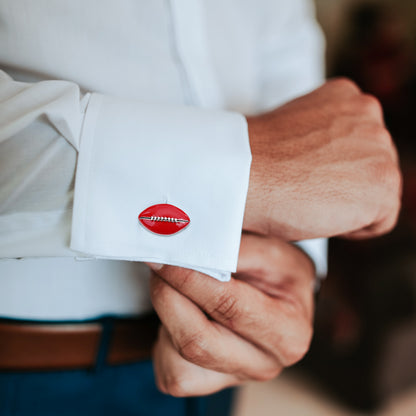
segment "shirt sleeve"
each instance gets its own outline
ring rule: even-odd
[[[13,81],[4,71],[0,74],[0,258],[52,256],[72,256],[159,262],[197,269],[221,280],[227,280],[236,269],[251,159],[245,118],[238,113],[197,109],[192,107],[149,104],[94,93],[82,95],[77,84],[64,81],[45,81],[31,84]],[[159,203],[172,204],[187,213],[191,224],[176,235],[164,236],[152,233],[139,223],[138,214],[146,208]]]
[[[307,93],[318,87],[325,81],[325,41],[321,30],[315,18],[315,11],[313,2],[309,0],[294,0],[290,1],[278,0],[269,0],[263,20],[259,53],[261,65],[259,65],[259,91],[257,109],[261,111],[267,111],[299,96]],[[317,277],[324,277],[327,272],[327,239],[315,239],[296,243],[314,260]]]
[[[321,29],[316,20],[314,4],[312,0],[293,0],[289,2],[284,0],[269,0],[265,12],[262,28],[260,32],[259,50],[260,62],[258,73],[259,85],[257,107],[260,111],[265,111],[276,107],[299,96],[307,93],[320,86],[325,81],[325,40]]]

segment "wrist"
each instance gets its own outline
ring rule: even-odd
[[[260,116],[250,116],[246,117],[247,123],[250,146],[252,155],[252,159],[247,197],[244,216],[243,225],[244,230],[250,231],[262,234],[268,234],[269,228],[265,216],[267,212],[267,186],[262,169],[264,162],[261,149],[262,135],[261,131],[263,123]]]

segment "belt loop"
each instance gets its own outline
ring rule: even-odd
[[[102,330],[99,347],[95,364],[94,371],[97,372],[101,371],[106,363],[106,359],[108,354],[110,343],[114,325],[115,319],[110,317],[106,317],[101,319]]]

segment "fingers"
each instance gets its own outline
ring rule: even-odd
[[[237,270],[238,273],[247,273],[260,274],[270,282],[282,281],[283,276],[287,278],[287,275],[292,274],[292,278],[299,280],[305,278],[310,279],[313,269],[313,265],[310,259],[294,245],[279,239],[251,234],[244,234],[241,240]]]
[[[247,379],[268,380],[277,376],[284,366],[290,365],[302,358],[308,348],[312,333],[311,324],[313,306],[311,284],[314,272],[311,262],[304,253],[291,245],[277,240],[255,236],[244,236],[241,245],[238,274],[245,282],[234,279],[225,284],[195,271],[171,266],[153,267],[154,271],[151,281],[152,302],[163,324],[154,352],[155,377],[161,391],[177,396],[208,394],[228,386],[239,384]]]
[[[305,314],[305,308],[298,299],[276,299],[265,294],[246,283],[234,279],[227,283],[222,283],[198,272],[171,266],[164,266],[157,272],[167,283],[193,302],[201,309],[216,321],[278,359],[281,364],[285,366],[290,365],[302,358],[309,346],[312,332],[310,317]]]
[[[383,235],[393,230],[393,229],[397,223],[399,213],[398,209],[397,211],[392,211],[388,216],[377,222],[372,224],[371,225],[360,230],[351,232],[341,236],[351,240],[360,240],[365,239],[372,238]]]
[[[153,355],[153,361],[155,377],[157,386],[162,392],[176,397],[197,396],[211,394],[224,388],[239,384],[244,381],[235,375],[218,372],[203,368],[186,360],[178,353],[171,340],[168,333],[164,327],[161,327],[158,339],[154,348]]]
[[[389,209],[385,209],[381,212],[387,212],[387,216],[386,214],[366,227],[343,234],[342,237],[353,240],[357,240],[371,238],[383,235],[393,230],[397,223],[399,217],[403,182],[401,174],[398,169],[395,174],[388,174],[384,173],[390,183],[390,187],[399,190],[396,194],[395,198],[389,200],[390,205]]]
[[[154,273],[151,278],[151,293],[153,305],[169,335],[176,351],[182,357],[188,361],[203,367],[222,372],[233,374],[240,378],[247,378],[259,380],[269,379],[276,376],[282,367],[274,356],[267,354],[249,342],[243,339],[228,329],[211,320],[189,299],[170,286]]]
[[[315,276],[314,266],[310,258],[300,249],[296,246],[279,239],[248,234],[244,234],[241,241],[236,278],[247,282],[271,296],[281,298],[290,297],[299,299],[301,305],[305,306],[305,313],[312,318],[314,303],[312,289]]]

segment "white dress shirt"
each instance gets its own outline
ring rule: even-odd
[[[108,314],[133,315],[150,309],[146,285],[147,269],[139,261],[152,261],[194,268],[221,280],[227,280],[236,268],[251,158],[244,114],[261,112],[314,88],[323,81],[323,38],[314,20],[311,4],[306,0],[154,0],[150,2],[143,0],[73,0],[69,2],[50,0],[0,0],[0,218],[0,316],[34,319],[84,319]],[[174,236],[157,236],[139,225],[137,216],[144,209],[157,203],[169,203],[185,211],[191,219],[190,226]],[[319,273],[324,273],[326,264],[325,240],[315,240],[301,245],[314,259]]]

